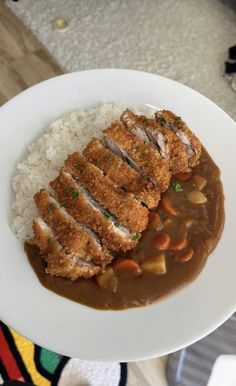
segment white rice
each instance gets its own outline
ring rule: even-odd
[[[13,222],[12,227],[18,238],[24,240],[32,236],[32,221],[38,214],[33,201],[33,195],[42,188],[48,189],[48,183],[57,176],[59,170],[62,166],[69,153],[77,150],[82,151],[92,137],[101,137],[103,129],[109,125],[118,118],[123,110],[123,107],[111,104],[106,104],[93,109],[73,111],[69,113],[50,124],[42,136],[28,147],[28,153],[25,159],[17,165],[17,172],[12,181],[12,187],[15,193],[15,200],[13,206]]]

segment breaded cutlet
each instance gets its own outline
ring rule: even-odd
[[[109,147],[112,141],[112,145],[120,148],[123,153],[128,155],[138,167],[143,174],[148,178],[152,179],[157,185],[161,192],[166,191],[169,185],[170,179],[170,175],[168,163],[165,159],[162,158],[158,151],[154,149],[150,146],[142,141],[134,134],[130,131],[126,129],[124,125],[120,122],[116,122],[108,128],[104,130],[104,136],[107,143]]]
[[[112,256],[108,252],[106,248],[102,248],[95,238],[77,223],[60,205],[46,190],[43,189],[35,194],[34,199],[37,207],[41,216],[55,234],[59,242],[63,247],[68,255],[74,256],[84,260],[91,261],[97,264],[105,265],[112,260]]]
[[[97,234],[102,243],[111,251],[120,250],[126,251],[132,248],[137,244],[137,240],[132,240],[132,234],[127,230],[122,232],[122,228],[116,221],[114,225],[106,211],[101,210],[105,208],[100,207],[84,188],[75,181],[66,169],[62,169],[56,179],[49,184],[56,193],[59,200],[73,218],[82,224],[88,227]]]
[[[85,278],[89,278],[103,271],[103,268],[94,264],[94,263],[73,257],[69,257],[64,250],[57,240],[49,226],[40,218],[35,218],[33,221],[33,226],[35,237],[35,241],[40,251],[42,258],[46,261],[47,265],[46,272],[54,276],[58,276],[67,278],[71,280],[75,280],[81,277]]]
[[[192,132],[184,121],[180,117],[176,116],[173,112],[166,110],[160,110],[155,113],[155,117],[157,122],[162,126],[168,129],[173,131],[180,139],[184,145],[188,155],[188,167],[195,167],[199,163],[199,159],[201,154],[201,143],[197,136]]]
[[[123,188],[127,191],[133,193],[137,200],[142,201],[149,209],[157,207],[160,197],[160,192],[158,188],[152,183],[146,179],[143,175],[139,173],[128,165],[123,159],[105,147],[103,145],[98,139],[94,138],[89,142],[83,153],[88,160],[96,165],[100,169],[119,187]]]
[[[180,173],[185,172],[188,167],[188,155],[184,145],[178,136],[172,131],[164,127],[154,119],[148,118],[145,116],[139,116],[135,114],[130,110],[126,109],[121,116],[121,120],[128,129],[130,130],[142,140],[147,143],[148,143],[159,151],[162,157],[168,161],[170,170],[174,175]]]
[[[138,233],[143,231],[146,227],[148,222],[148,209],[140,204],[131,193],[124,192],[120,189],[106,176],[105,176],[101,170],[87,160],[83,155],[78,152],[69,155],[69,156],[65,162],[66,167],[74,179],[82,184],[88,189],[93,197],[102,205],[110,211],[113,215],[117,217],[120,223],[126,227],[132,232]]]

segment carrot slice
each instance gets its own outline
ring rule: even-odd
[[[156,212],[151,212],[149,216],[149,221],[147,229],[154,230],[158,231],[159,230],[163,227],[163,225],[160,217],[158,213]]]
[[[182,238],[181,238],[172,245],[170,249],[173,251],[179,251],[185,248],[186,247],[188,242],[187,239],[186,235],[183,235]]]
[[[163,196],[161,200],[161,205],[165,212],[170,215],[173,216],[177,216],[179,214],[178,212],[173,206],[170,199],[167,195],[163,195]]]
[[[143,272],[142,271],[139,265],[136,261],[129,259],[125,259],[118,262],[114,265],[114,269],[118,271],[124,271],[129,272],[135,275],[139,275]]]
[[[173,259],[178,262],[180,263],[184,263],[189,261],[193,256],[194,252],[192,247],[190,246],[188,247],[180,253],[179,254],[174,256]]]
[[[170,235],[169,237],[168,233],[159,233],[155,238],[153,244],[153,248],[159,250],[164,250],[168,249],[168,248],[170,244]]]
[[[182,181],[186,181],[190,180],[192,176],[192,172],[186,172],[184,173],[179,173],[175,175],[176,178]]]

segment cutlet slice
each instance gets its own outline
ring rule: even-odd
[[[60,173],[56,179],[49,184],[55,191],[59,200],[73,218],[79,222],[93,230],[98,236],[101,241],[110,251],[121,250],[125,251],[131,249],[137,244],[138,240],[132,240],[133,235],[125,228],[118,224],[118,220],[116,219],[103,208],[80,183],[79,185],[66,170],[61,169]]]
[[[201,154],[201,144],[199,140],[193,132],[191,131],[183,120],[172,112],[167,110],[160,110],[155,113],[155,117],[157,122],[163,127],[172,131],[178,136],[184,145],[188,156],[188,167],[195,167],[199,163],[199,159]]]
[[[158,188],[135,170],[128,165],[123,159],[110,151],[109,149],[105,148],[101,142],[94,137],[90,142],[85,149],[83,153],[88,160],[93,163],[99,168],[119,187],[123,188],[127,191],[133,193],[137,199],[141,201],[151,209],[157,207],[158,203],[160,199],[160,192]]]
[[[120,122],[116,122],[104,131],[104,138],[108,147],[114,152],[126,159],[137,171],[142,172],[145,176],[153,181],[157,185],[161,192],[166,191],[169,185],[170,177],[168,162],[162,158],[158,151],[146,144],[130,131],[126,129],[124,125]]]
[[[132,232],[138,233],[143,231],[146,227],[148,222],[148,209],[141,205],[134,197],[131,193],[124,192],[120,189],[106,176],[105,176],[101,170],[91,163],[82,155],[78,152],[71,154],[65,162],[66,167],[72,175],[75,180],[81,183],[84,187],[88,189],[92,196],[102,205],[110,211],[113,215],[117,217],[120,223],[126,227]]]
[[[138,116],[128,109],[126,109],[121,116],[121,120],[127,128],[142,140],[146,143],[157,149],[163,158],[169,162],[169,168],[173,174],[181,173],[186,171],[188,167],[188,155],[184,145],[178,136],[172,131],[162,126],[153,119],[150,119],[144,116]]]
[[[45,190],[43,189],[35,194],[34,199],[37,207],[41,216],[55,234],[59,242],[65,250],[68,255],[74,256],[84,260],[91,261],[97,264],[105,265],[111,261],[112,257],[108,252],[106,248],[102,248],[98,240],[83,227],[72,218],[60,204]]]
[[[103,271],[103,269],[99,266],[76,257],[72,257],[68,256],[62,246],[60,245],[49,226],[40,218],[35,218],[33,221],[33,227],[35,236],[35,240],[36,244],[39,248],[42,257],[47,263],[46,272],[54,276],[64,277],[72,280],[76,280],[80,277],[89,278]]]

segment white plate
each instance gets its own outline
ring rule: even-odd
[[[202,95],[174,81],[156,75],[128,70],[113,70],[109,69],[73,73],[57,77],[41,83],[19,94],[0,109],[0,144],[1,158],[0,179],[1,183],[0,200],[0,319],[34,342],[57,352],[87,360],[122,361],[142,360],[172,352],[192,343],[212,331],[228,318],[236,309],[236,260],[235,256],[236,202],[236,184],[235,179],[236,157],[236,125],[222,110]],[[28,262],[21,244],[10,229],[10,222],[12,194],[10,186],[10,178],[14,174],[17,161],[23,156],[27,145],[38,137],[49,123],[72,109],[89,107],[108,102],[112,102],[134,106],[147,105],[156,106],[172,110],[182,117],[196,133],[221,169],[225,196],[226,223],[220,242],[198,278],[191,284],[158,303],[149,306],[119,311],[99,311],[67,300],[45,289],[39,282]]]

